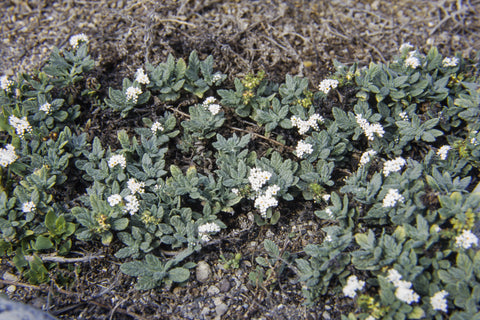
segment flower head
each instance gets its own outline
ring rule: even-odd
[[[262,186],[270,179],[272,175],[270,172],[266,171],[262,171],[261,169],[257,168],[252,168],[251,170],[250,168],[250,173],[248,178],[252,188],[255,191],[259,191]]]
[[[365,282],[358,279],[356,276],[352,275],[347,279],[347,283],[344,288],[343,286],[343,291],[344,295],[348,297],[353,298],[356,296],[356,291],[359,290],[363,289]]]
[[[125,197],[126,203],[124,208],[123,209],[124,211],[130,213],[128,214],[133,215],[138,212],[139,208],[139,204],[140,206],[138,199],[132,194],[133,195],[128,195]]]
[[[71,46],[75,49],[82,43],[88,43],[88,38],[84,33],[80,33],[82,34],[75,35],[71,37],[69,41]]]
[[[374,150],[368,150],[363,153],[360,159],[359,165],[360,167],[363,166],[369,162],[370,162],[371,158],[372,157],[378,153]]]
[[[374,134],[382,138],[385,132],[381,124],[378,123],[372,124],[369,123],[368,120],[364,119],[362,115],[360,115],[362,114],[356,115],[356,121],[357,123],[361,128],[364,132],[367,137],[368,140],[373,141],[374,139]]]
[[[18,157],[15,152],[15,148],[12,144],[7,144],[4,148],[0,149],[0,166],[5,167],[14,162]]]
[[[155,134],[159,131],[164,131],[164,128],[160,122],[156,121],[155,124],[154,122],[151,128],[152,133]]]
[[[326,94],[328,94],[331,89],[335,89],[338,86],[339,82],[338,80],[332,79],[326,79],[322,81],[321,82],[318,87],[319,90]]]
[[[398,286],[395,292],[395,296],[400,300],[408,304],[410,304],[414,302],[418,302],[419,298],[420,298],[418,294],[413,291],[413,290],[404,286]]]
[[[115,194],[108,197],[107,200],[110,206],[114,207],[116,205],[122,202],[122,198],[121,195],[117,194]]]
[[[448,307],[446,298],[445,297],[449,294],[446,290],[442,290],[437,292],[430,298],[430,302],[433,310],[439,310],[444,312],[448,312],[447,307]]]
[[[397,189],[389,189],[389,190],[384,199],[383,200],[383,207],[395,207],[398,201],[403,203],[404,199],[404,197],[399,193]]]
[[[138,97],[142,93],[141,89],[133,86],[129,87],[128,87],[125,94],[126,94],[127,101],[131,101],[130,100],[134,103],[137,103]]]
[[[127,182],[127,186],[130,191],[131,191],[132,195],[133,195],[138,192],[139,194],[144,193],[145,182],[137,182],[134,178],[130,178]]]
[[[302,158],[304,154],[311,154],[313,151],[313,146],[310,144],[305,142],[305,141],[302,140],[298,142],[296,149],[296,155],[300,158]]]
[[[384,165],[383,172],[385,176],[387,176],[392,172],[397,172],[401,170],[403,166],[407,165],[406,164],[406,160],[401,157],[397,157],[397,158],[385,162]]]
[[[261,215],[262,215],[265,219],[268,208],[277,206],[278,202],[276,198],[271,195],[267,194],[266,194],[258,196],[255,200],[254,205],[257,209],[259,209]]]
[[[34,202],[33,201],[29,201],[22,204],[22,210],[24,213],[28,213],[34,211],[36,208],[36,206]]]
[[[442,62],[443,67],[456,67],[458,65],[459,61],[460,60],[456,57],[448,58],[450,57],[445,57]]]
[[[16,132],[17,135],[23,138],[25,132],[31,132],[32,128],[27,119],[27,117],[24,117],[21,119],[13,115],[12,114],[9,118],[9,124],[15,128]]]
[[[310,116],[308,120],[303,120],[296,116],[292,116],[290,120],[292,124],[292,126],[297,127],[300,134],[304,134],[309,131],[310,128],[317,130],[319,129],[318,124],[318,122],[323,122],[324,118],[318,114],[314,114]]]
[[[404,43],[400,46],[399,51],[403,53],[404,51],[407,52],[413,49],[414,48],[413,45],[412,46],[409,42],[405,42],[407,43]]]
[[[143,68],[138,68],[135,74],[135,81],[136,81],[141,84],[149,84],[150,82],[150,81],[147,74],[146,75]]]
[[[221,109],[221,106],[218,104],[209,104],[208,107],[208,109],[212,115],[215,115],[219,113]]]
[[[199,226],[198,228],[198,232],[202,242],[207,242],[211,240],[210,234],[212,233],[216,233],[220,231],[220,226],[218,226],[215,222],[211,222]]]
[[[45,112],[47,114],[49,114],[51,110],[51,104],[49,102],[45,102],[44,104],[39,107],[39,110]]]
[[[9,91],[14,84],[15,83],[11,80],[9,80],[7,76],[2,76],[0,79],[0,86],[3,90],[8,91]]]
[[[397,282],[397,281],[401,280],[402,277],[400,273],[395,269],[391,269],[388,271],[387,280],[388,280],[393,283]]]
[[[459,235],[455,238],[456,242],[456,244],[455,242],[456,247],[461,247],[465,249],[469,249],[472,245],[478,246],[478,239],[476,235],[474,234],[469,230],[463,230],[461,235]]]
[[[452,148],[448,145],[445,145],[438,149],[437,154],[440,158],[442,160],[446,160],[446,159],[448,155],[448,151]]]
[[[410,52],[409,58],[408,56],[406,60],[405,58],[405,67],[415,69],[420,66],[421,62],[420,62],[419,58],[415,57],[413,53],[415,52]]]
[[[108,166],[111,168],[113,168],[118,165],[123,169],[125,169],[126,165],[126,161],[125,156],[120,154],[121,155],[115,155],[111,156],[108,162]]]

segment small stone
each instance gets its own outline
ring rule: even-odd
[[[16,286],[12,285],[10,285],[6,288],[6,292],[9,293],[14,293],[16,290]]]
[[[208,263],[204,261],[200,261],[197,265],[196,270],[196,277],[197,281],[204,283],[205,282],[210,278],[211,274],[211,269]]]
[[[330,320],[331,318],[330,314],[326,311],[325,310],[322,314],[323,319],[326,320]]]
[[[221,317],[223,315],[227,312],[228,308],[228,306],[224,303],[222,303],[216,306],[216,312],[217,316]]]
[[[220,292],[224,293],[229,291],[231,287],[230,281],[227,279],[225,278],[221,280],[219,286],[220,284]]]
[[[11,273],[7,272],[6,271],[3,275],[3,280],[16,282],[17,280],[18,282],[18,277],[15,275]]]
[[[275,235],[270,229],[268,230],[267,231],[265,235],[267,238],[271,238],[275,236]]]
[[[220,289],[215,286],[210,286],[207,290],[207,294],[211,296],[218,295],[216,294],[220,293]]]

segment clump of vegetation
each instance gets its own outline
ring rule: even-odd
[[[310,203],[325,235],[320,243],[308,243],[301,252],[287,253],[270,240],[263,242],[267,255],[258,257],[249,277],[253,286],[275,286],[281,274],[290,269],[304,285],[303,295],[311,305],[328,292],[354,299],[358,308],[343,319],[440,319],[448,315],[452,319],[473,319],[479,316],[480,256],[475,228],[479,220],[480,194],[472,191],[478,183],[480,144],[480,95],[476,63],[459,57],[444,57],[433,47],[425,56],[406,43],[393,63],[364,66],[335,64],[336,72],[314,89],[308,87],[308,79],[287,75],[284,84],[271,83],[263,72],[236,79],[234,89],[220,87],[226,76],[213,70],[213,57],[201,61],[194,51],[187,62],[170,56],[165,63],[138,69],[133,80],[126,78],[118,89],[109,88],[107,97],[98,97],[96,91],[81,88],[86,74],[95,67],[88,53],[88,40],[83,36],[72,39],[70,51],[55,49],[47,66],[36,75],[21,74],[14,80],[2,77],[0,127],[2,131],[0,210],[0,250],[31,283],[49,282],[57,264],[41,261],[43,252],[66,257],[77,243],[87,242],[118,246],[115,256],[121,263],[120,271],[137,278],[136,289],[142,290],[189,281],[191,268],[195,267],[195,254],[214,241],[217,234],[229,226],[222,217],[250,208],[259,226],[273,225],[283,218],[281,208],[292,201]],[[91,137],[80,122],[83,99],[91,99],[120,119],[148,105],[159,109],[155,117],[144,117],[142,126],[117,132],[117,144],[108,145],[101,136]],[[351,105],[324,110],[324,102],[345,87],[356,94]],[[72,200],[59,196],[59,190],[73,184],[71,172],[77,173],[77,183],[87,187]],[[238,268],[241,254],[223,262],[229,267]],[[193,98],[185,111],[179,104]],[[263,140],[262,148],[251,138]]]

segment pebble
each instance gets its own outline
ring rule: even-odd
[[[218,317],[220,317],[226,313],[228,309],[228,306],[224,303],[220,303],[222,304],[217,305],[215,309],[216,309],[216,313]]]
[[[265,235],[267,238],[271,238],[275,236],[275,235],[270,229],[268,230],[267,231]]]
[[[16,290],[16,286],[12,285],[10,285],[6,288],[6,292],[10,293],[14,293]]]
[[[218,295],[216,294],[220,293],[220,289],[218,287],[214,286],[210,286],[207,290],[207,294],[211,296]]]
[[[204,261],[200,261],[197,265],[196,270],[196,277],[197,281],[204,283],[204,282],[208,281],[211,275],[211,269],[208,263]]]
[[[220,281],[220,292],[224,293],[229,291],[231,287],[230,281],[228,279],[224,278]]]
[[[3,280],[16,282],[17,280],[18,282],[18,277],[15,275],[11,273],[7,272],[6,271],[3,275]]]
[[[322,314],[323,319],[326,320],[330,320],[331,318],[330,314],[328,312],[324,311]]]

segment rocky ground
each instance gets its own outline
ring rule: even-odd
[[[263,69],[271,80],[282,82],[286,74],[308,76],[313,87],[331,72],[333,59],[346,63],[357,61],[364,66],[370,62],[386,62],[394,57],[402,43],[408,42],[426,51],[432,45],[437,46],[442,54],[449,55],[460,52],[467,57],[473,57],[480,47],[479,1],[380,0],[284,1],[215,0],[205,1],[171,0],[159,1],[67,0],[63,1],[41,0],[13,0],[0,3],[0,55],[2,59],[0,74],[12,75],[20,71],[31,71],[43,67],[52,48],[65,46],[72,35],[84,33],[89,37],[92,55],[97,62],[95,77],[105,90],[109,86],[118,87],[123,77],[132,76],[138,66],[165,60],[168,54],[186,58],[193,49],[203,58],[213,54],[216,69],[228,75],[227,86],[232,84],[233,78]],[[117,248],[84,247],[76,249],[78,256],[89,257],[82,262],[61,264],[57,277],[74,279],[73,284],[66,289],[55,284],[35,286],[22,282],[7,261],[2,261],[0,286],[8,297],[45,309],[60,319],[336,319],[352,310],[349,300],[329,294],[312,307],[305,307],[300,284],[296,282],[294,273],[288,270],[278,275],[274,274],[264,284],[254,285],[247,276],[256,266],[255,257],[265,254],[262,244],[264,239],[271,239],[283,250],[300,255],[304,245],[318,241],[320,229],[319,221],[308,207],[284,208],[280,221],[276,226],[258,227],[247,213],[222,217],[229,227],[216,241],[192,259],[200,262],[185,286],[138,292],[133,287],[133,280],[119,271],[119,262],[112,256]],[[238,252],[241,256],[238,268],[225,268],[221,256],[231,259]]]

